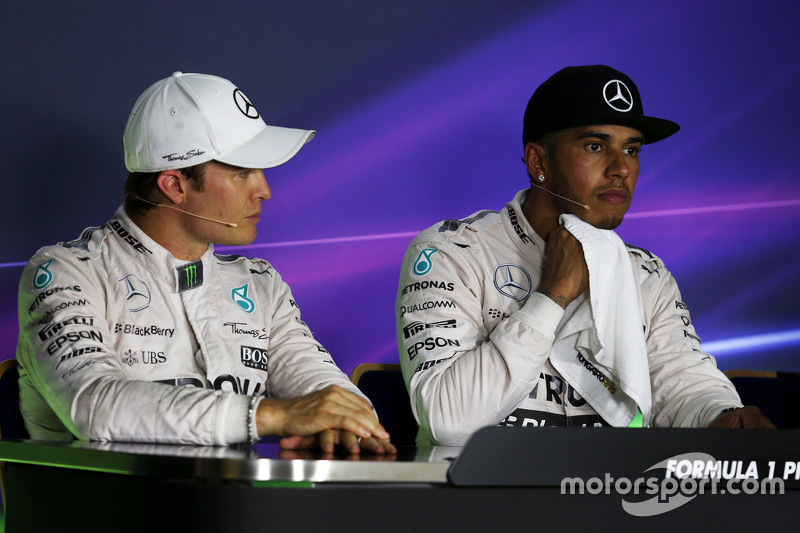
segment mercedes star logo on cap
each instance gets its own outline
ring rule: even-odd
[[[616,79],[607,82],[603,89],[604,98],[607,104],[614,109],[621,112],[626,112],[631,110],[633,106],[633,98],[630,89],[621,81]]]
[[[249,118],[254,119],[259,119],[259,114],[256,109],[249,100],[243,93],[240,89],[236,88],[234,91],[233,96],[235,102],[237,106],[242,113]]]

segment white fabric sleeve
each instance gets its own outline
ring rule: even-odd
[[[320,343],[315,340],[309,327],[302,321],[299,307],[293,297],[290,288],[282,279],[279,273],[273,270],[273,276],[262,276],[255,279],[259,282],[256,289],[263,293],[262,301],[270,301],[273,307],[270,338],[268,392],[270,397],[285,399],[303,396],[332,385],[337,385],[365,399],[363,394],[336,365],[331,355]]]
[[[52,421],[47,427],[28,425],[31,434],[64,435],[64,428],[78,438],[94,440],[222,445],[247,441],[246,419],[249,397],[226,392],[132,380],[125,376],[111,342],[110,325],[106,319],[105,293],[99,283],[92,278],[91,270],[67,252],[55,256],[59,265],[60,281],[46,292],[46,299],[41,299],[44,292],[33,290],[33,279],[38,265],[54,255],[46,253],[34,257],[24,270],[20,281],[19,304],[20,334],[16,356],[21,365],[21,410],[30,412],[51,409],[58,419],[47,414],[33,418]],[[86,302],[79,307],[71,307],[70,302],[77,297]]]
[[[717,367],[713,356],[701,351],[700,340],[693,326],[688,306],[683,302],[676,281],[666,268],[651,270],[640,270],[640,275],[646,278],[643,284],[643,297],[647,323],[647,343],[653,399],[652,425],[663,427],[705,427],[726,408],[743,406],[733,385]]]
[[[411,400],[412,408],[420,426],[419,444],[462,445],[473,432],[483,426],[497,424],[506,416],[531,392],[550,352],[556,327],[564,313],[563,309],[544,295],[532,293],[522,307],[503,320],[490,333],[486,328],[480,265],[456,246],[449,243],[415,242],[407,251],[402,266],[396,307],[397,335],[401,364]],[[425,249],[437,249],[431,256],[433,267],[423,277],[412,273],[413,264]]]

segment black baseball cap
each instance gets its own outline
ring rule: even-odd
[[[645,144],[657,142],[677,132],[681,128],[676,122],[644,115],[640,94],[632,80],[625,74],[605,65],[568,66],[557,72],[538,87],[530,99],[524,115],[523,130],[523,146],[537,141],[548,133],[582,126],[605,124],[621,125],[636,129],[642,133]]]

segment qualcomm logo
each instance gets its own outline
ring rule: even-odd
[[[48,268],[53,261],[52,257],[51,259],[47,261],[38,267],[34,275],[33,280],[33,285],[34,289],[39,290],[43,289],[50,284],[53,278],[52,274]]]
[[[247,297],[248,287],[248,283],[240,287],[232,289],[231,293],[231,297],[233,301],[247,313],[252,313],[255,309],[255,304],[253,300]]]
[[[413,273],[418,276],[423,276],[427,274],[431,271],[433,264],[432,266],[431,256],[439,250],[436,249],[426,248],[421,251],[413,266]]]

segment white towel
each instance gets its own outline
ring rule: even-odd
[[[613,426],[628,426],[639,408],[643,416],[643,426],[649,424],[651,407],[651,391],[646,346],[640,309],[640,296],[626,247],[615,231],[598,229],[570,214],[560,216],[560,222],[581,242],[589,274],[589,295],[568,319],[562,322],[556,334],[556,339],[578,330],[577,355],[571,346],[555,343],[550,362],[596,411],[605,420]]]

